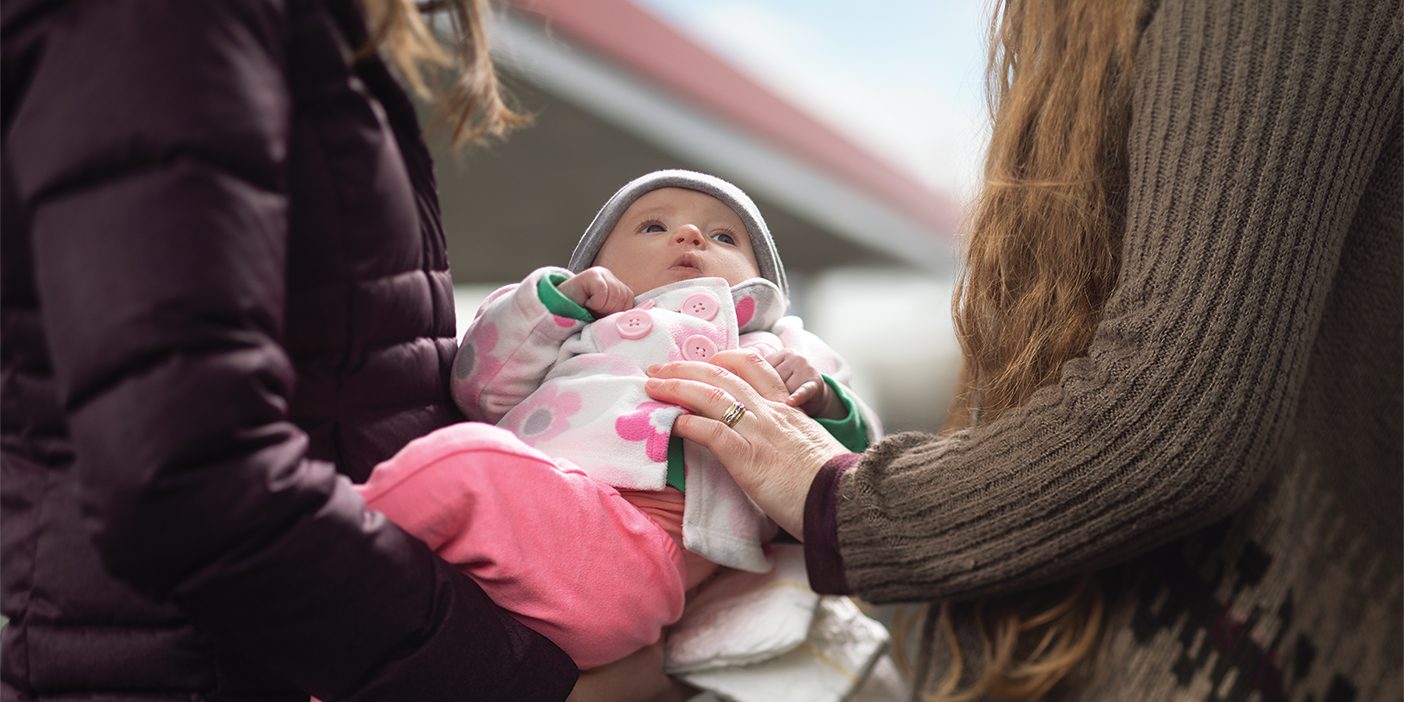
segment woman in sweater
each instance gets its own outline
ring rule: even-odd
[[[430,159],[412,106],[376,48],[415,85],[425,63],[448,68],[455,54],[438,46],[411,0],[195,2],[188,0],[13,0],[3,5],[3,305],[3,527],[4,637],[0,697],[9,700],[293,700],[503,700],[563,699],[578,674],[562,651],[497,608],[475,583],[364,505],[343,475],[358,481],[411,440],[461,419],[447,392],[455,346],[451,287]],[[501,129],[515,118],[498,99],[480,23],[481,1],[435,3],[450,10],[463,54],[441,99],[458,140]]]
[[[1368,0],[1226,3],[1213,0],[1006,2],[994,18],[991,69],[995,116],[983,191],[975,205],[954,313],[966,357],[965,384],[943,434],[898,434],[860,454],[849,454],[784,402],[784,387],[762,362],[740,351],[716,355],[713,366],[682,361],[653,369],[652,396],[692,408],[675,430],[714,452],[761,507],[805,544],[811,583],[820,592],[856,594],[874,602],[924,601],[914,682],[934,699],[1198,700],[1205,699],[1397,700],[1401,684],[1401,284],[1401,79],[1404,69],[1399,3]],[[732,428],[718,421],[736,402],[748,410]]]

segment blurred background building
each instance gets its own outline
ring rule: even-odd
[[[461,331],[486,293],[545,264],[563,265],[580,234],[609,195],[631,178],[658,168],[687,168],[714,173],[739,185],[756,200],[772,230],[792,284],[792,309],[854,365],[857,389],[877,407],[889,431],[935,429],[942,417],[961,361],[950,327],[949,302],[963,198],[968,197],[980,152],[980,26],[978,0],[967,0],[955,11],[896,4],[855,17],[852,3],[652,0],[512,0],[500,6],[493,35],[495,60],[515,105],[534,116],[534,124],[502,141],[455,157],[440,139],[434,144]]]

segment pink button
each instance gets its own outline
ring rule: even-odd
[[[711,320],[716,316],[718,309],[718,303],[714,297],[705,293],[696,293],[686,298],[682,303],[681,312],[687,315],[706,320]]]
[[[648,335],[652,328],[652,322],[650,316],[647,312],[635,309],[623,313],[616,321],[616,327],[621,337],[628,339],[637,339]]]
[[[687,338],[683,343],[683,356],[689,360],[698,361],[706,361],[717,353],[717,345],[710,339],[701,335],[694,335]]]

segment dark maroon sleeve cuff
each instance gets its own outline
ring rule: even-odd
[[[852,594],[845,576],[837,536],[837,504],[840,478],[859,461],[862,454],[850,453],[838,456],[828,461],[814,478],[809,489],[804,510],[804,553],[810,586],[816,592],[822,594]]]

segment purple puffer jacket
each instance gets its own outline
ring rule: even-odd
[[[410,104],[380,61],[349,62],[366,29],[350,0],[5,0],[3,11],[2,387],[3,640],[3,699],[162,700],[246,699],[507,700],[562,699],[577,673],[562,652],[494,607],[479,588],[377,514],[369,513],[339,473],[357,480],[411,439],[460,419],[446,392],[454,329],[451,290],[432,171]]]

